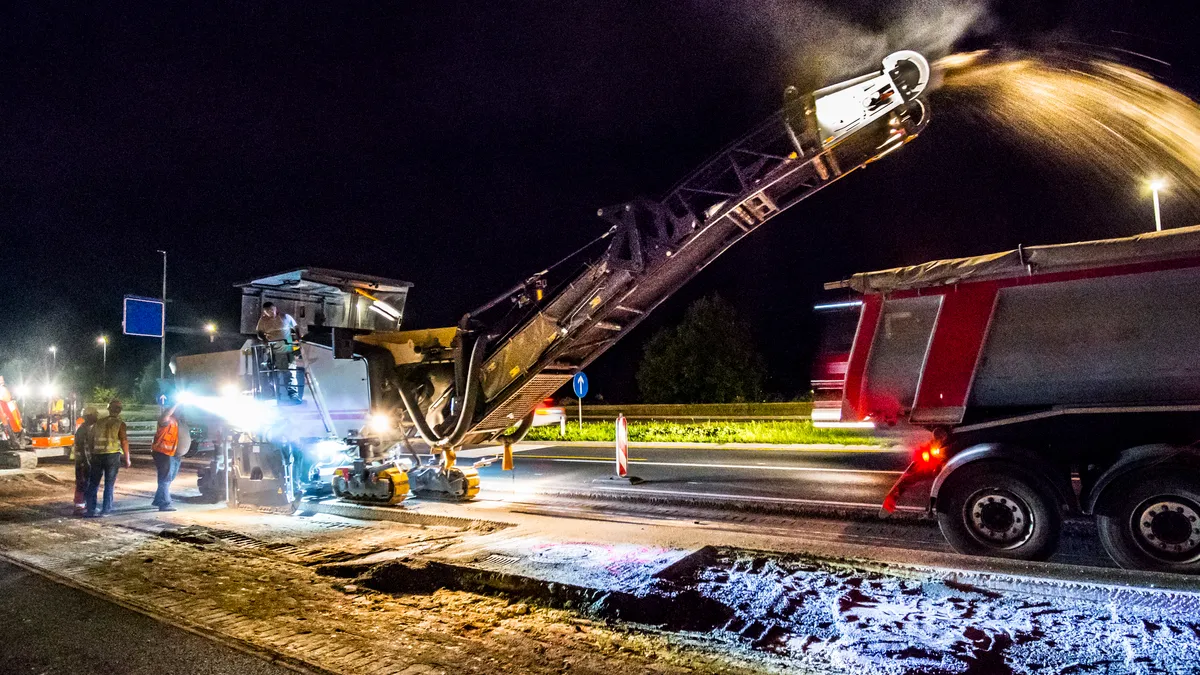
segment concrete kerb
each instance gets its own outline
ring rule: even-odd
[[[423,513],[406,509],[402,505],[388,506],[380,506],[356,504],[341,502],[335,499],[327,499],[316,501],[301,501],[296,513],[313,514],[318,513],[362,520],[375,520],[396,522],[411,525],[440,526],[456,528],[461,530],[490,531],[500,530],[515,526],[515,524],[492,520]]]
[[[701,494],[651,493],[641,488],[609,488],[601,490],[544,489],[535,491],[533,495],[579,501],[639,504],[710,509],[718,507],[737,512],[824,517],[866,521],[881,520],[879,505],[763,497],[729,498]],[[897,521],[930,522],[934,519],[926,510],[918,507],[901,507],[888,518]]]

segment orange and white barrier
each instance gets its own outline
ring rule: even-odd
[[[615,445],[616,453],[616,469],[618,477],[624,478],[628,476],[628,433],[627,420],[623,415],[619,415],[616,421]]]

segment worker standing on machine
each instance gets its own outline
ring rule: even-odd
[[[262,313],[256,327],[257,336],[267,345],[275,375],[274,384],[278,389],[281,379],[291,400],[299,399],[298,390],[293,371],[295,345],[299,338],[297,324],[291,315],[281,314],[275,304],[269,301],[262,304]]]
[[[82,413],[82,421],[77,427],[72,448],[72,452],[75,468],[75,480],[74,509],[77,516],[85,513],[87,488],[89,483],[91,457],[94,447],[94,440],[93,431],[98,418],[98,410],[91,405],[85,407]]]
[[[86,495],[86,510],[85,517],[108,516],[112,511],[115,482],[123,453],[125,467],[131,467],[131,461],[125,421],[120,418],[123,407],[120,400],[112,399],[108,405],[109,416],[99,420],[93,428],[94,447],[90,457],[89,480]],[[105,484],[103,501],[100,513],[96,512],[97,493],[102,477]]]

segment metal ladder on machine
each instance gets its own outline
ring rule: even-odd
[[[309,362],[305,341],[298,342],[297,357],[302,365],[283,371],[290,380],[295,372],[297,392],[297,401],[284,404],[282,399],[290,399],[286,392],[286,385],[281,382],[280,370],[275,367],[269,345],[255,344],[254,349],[256,375],[253,379],[253,395],[256,400],[275,400],[283,411],[303,404],[306,392],[311,393],[311,399],[319,414],[328,439],[337,440],[337,432],[317,380],[307,366]],[[283,464],[286,473],[284,477],[285,491],[289,496],[289,502],[295,493],[295,460],[292,458]],[[280,388],[285,388],[281,396]]]
[[[337,433],[318,382],[307,366],[309,362],[307,344],[302,340],[298,343],[297,356],[302,365],[283,371],[276,369],[268,345],[257,344],[253,345],[256,370],[256,376],[253,382],[253,395],[256,400],[274,400],[280,404],[282,398],[291,398],[286,395],[280,396],[280,379],[278,375],[282,372],[287,374],[289,381],[295,371],[297,392],[297,402],[288,404],[303,404],[305,393],[311,392],[312,400],[320,415],[326,432],[333,439]],[[270,387],[270,396],[266,396],[267,382]]]

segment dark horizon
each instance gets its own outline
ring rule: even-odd
[[[1195,97],[1197,90],[1194,14],[1125,1],[1048,3],[1022,2],[795,3],[749,0],[730,4],[700,1],[652,7],[630,2],[585,8],[469,5],[361,10],[328,7],[240,8],[226,14],[200,7],[76,10],[38,5],[4,10],[6,64],[0,111],[5,187],[0,208],[10,301],[0,319],[0,369],[15,358],[46,359],[49,344],[57,344],[59,364],[99,370],[98,334],[110,336],[109,371],[130,378],[158,356],[157,341],[120,336],[120,299],[123,294],[159,295],[160,249],[169,251],[169,324],[196,331],[211,320],[227,334],[237,327],[239,281],[302,266],[330,267],[412,281],[407,327],[441,326],[605,231],[596,208],[664,191],[696,165],[776,110],[788,83],[809,89],[878,67],[878,56],[901,47],[925,51],[931,59],[953,51],[1001,45],[1030,49],[1126,50],[1125,60]],[[860,271],[1029,245],[1127,235],[1153,224],[1138,174],[1122,185],[1097,182],[1085,169],[1040,151],[1036,139],[1008,137],[971,109],[939,106],[934,92],[931,126],[916,142],[787,213],[713,264],[627,339],[589,368],[593,392],[613,401],[636,398],[633,376],[643,344],[659,327],[677,322],[690,301],[716,291],[740,309],[771,369],[770,393],[787,398],[806,391],[814,333],[811,310],[822,283]],[[1200,223],[1200,206],[1167,192],[1162,207],[1167,227]],[[169,337],[170,353],[208,349],[207,336]]]

